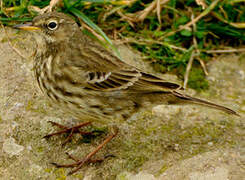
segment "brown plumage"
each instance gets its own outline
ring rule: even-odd
[[[34,31],[38,46],[37,53],[34,60],[34,64],[35,76],[42,91],[52,100],[66,107],[70,107],[69,111],[81,118],[91,118],[99,119],[107,118],[112,119],[119,116],[128,117],[137,110],[148,101],[152,104],[166,103],[166,101],[176,101],[176,99],[198,103],[222,110],[231,114],[237,113],[228,108],[185,95],[177,91],[180,87],[179,85],[165,80],[150,74],[148,74],[130,65],[123,62],[112,53],[81,32],[75,21],[71,18],[61,13],[54,13],[54,12],[39,16],[33,19],[32,26],[36,27],[40,30]]]
[[[128,118],[141,107],[176,101],[184,101],[196,103],[204,105],[224,111],[228,113],[237,115],[236,112],[228,108],[183,94],[179,91],[180,85],[168,81],[142,71],[122,61],[112,53],[81,32],[81,30],[73,19],[64,14],[54,12],[41,15],[34,18],[32,24],[16,26],[25,30],[31,27],[37,31],[33,31],[38,45],[37,52],[34,59],[34,69],[36,78],[40,88],[55,104],[59,104],[68,112],[72,113],[81,119],[90,120],[90,119],[101,122],[112,123],[117,118]]]

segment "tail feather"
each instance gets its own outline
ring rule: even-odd
[[[171,91],[172,94],[178,98],[182,99],[183,100],[192,101],[193,103],[197,103],[203,105],[204,105],[218,109],[230,114],[236,115],[237,116],[241,116],[238,113],[231,109],[217,104],[213,103],[200,99],[196,98],[183,94],[180,93],[176,91]]]

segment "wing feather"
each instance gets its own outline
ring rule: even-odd
[[[140,92],[138,91],[154,92],[158,91],[169,92],[176,89],[180,88],[180,85],[167,81],[164,80],[158,77],[145,73],[132,69],[134,70],[123,70],[116,72],[102,73],[104,72],[90,72],[88,73],[87,84],[86,88],[89,88],[95,90],[105,91],[126,90],[130,90]]]
[[[131,86],[141,77],[141,73],[135,70],[130,71],[126,70],[128,71],[122,71],[105,73],[97,72],[90,72],[88,73],[87,84],[86,88],[90,88],[94,90],[109,91],[113,91],[122,89],[126,89]],[[103,74],[103,76],[97,76],[100,75]]]

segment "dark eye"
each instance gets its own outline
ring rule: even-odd
[[[58,25],[59,24],[55,21],[50,21],[50,23],[49,21],[47,25],[48,29],[53,30],[57,29]]]

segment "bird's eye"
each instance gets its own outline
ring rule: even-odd
[[[58,25],[57,21],[51,20],[53,21],[48,22],[47,25],[48,29],[53,30],[57,29]]]

